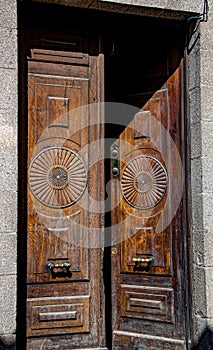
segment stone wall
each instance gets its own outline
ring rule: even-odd
[[[0,349],[6,347],[10,349],[14,341],[16,326],[16,258],[17,204],[17,177],[18,173],[17,164],[17,112],[18,108],[17,93],[17,11],[16,0],[0,0],[0,94],[1,98],[0,103]]]
[[[189,90],[190,112],[191,138],[191,168],[192,190],[192,240],[194,249],[193,258],[193,277],[194,281],[193,300],[193,305],[195,320],[195,327],[194,327],[196,338],[208,327],[213,329],[213,255],[212,251],[213,241],[213,175],[212,177],[213,168],[213,106],[211,102],[213,98],[213,74],[212,70],[213,62],[213,15],[210,8],[209,19],[207,23],[202,22],[198,31],[191,40],[191,45],[197,40],[196,44],[191,52],[189,56]]]
[[[189,1],[181,0],[30,0],[28,1],[45,2],[43,3],[59,4],[69,6],[102,10],[130,14],[134,14],[146,16],[150,16],[164,18],[172,18],[183,19],[189,16],[189,13],[199,13],[201,9],[202,5],[201,0],[187,0]]]

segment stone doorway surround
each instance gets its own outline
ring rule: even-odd
[[[191,231],[191,267],[192,319],[192,345],[196,344],[204,331],[213,329],[213,256],[212,252],[213,238],[213,217],[212,213],[213,203],[213,103],[213,15],[212,10],[210,6],[209,20],[200,24],[197,31],[191,39],[190,45],[191,49],[188,56],[188,94],[189,98],[188,113],[189,137],[191,141],[191,149],[189,153],[190,169],[191,173],[189,187],[189,208],[192,212],[190,225]],[[18,24],[18,12],[19,0],[0,0],[0,102],[0,241],[0,349],[15,349],[17,283],[17,240],[18,200],[18,91],[21,93],[21,86],[18,90],[18,46],[17,40]],[[203,1],[197,0],[96,0],[36,0],[40,2],[51,3],[123,13],[127,13],[153,17],[186,20],[190,17],[200,14],[203,9]]]

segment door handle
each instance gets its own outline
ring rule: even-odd
[[[131,260],[135,263],[135,266],[140,267],[140,266],[144,266],[144,264],[147,268],[148,267],[154,263],[154,257],[152,256],[146,256],[142,257],[136,257]]]
[[[54,269],[61,269],[66,272],[70,269],[71,265],[69,261],[64,261],[63,263],[59,264],[55,263],[52,261],[48,261],[45,266],[45,268],[51,272],[54,272]]]

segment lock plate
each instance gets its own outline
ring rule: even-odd
[[[112,158],[111,165],[111,172],[113,177],[117,177],[119,174],[119,151],[117,143],[115,143],[112,145],[111,160]]]

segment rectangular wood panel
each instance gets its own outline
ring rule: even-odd
[[[134,266],[133,259],[148,256],[154,257],[154,261],[152,265],[152,273],[160,273],[169,274],[170,270],[170,261],[171,257],[169,232],[168,228],[164,228],[161,232],[155,230],[160,217],[162,221],[165,214],[162,210],[155,214],[155,205],[143,215],[136,211],[127,210],[125,202],[122,207],[123,214],[128,211],[127,226],[132,228],[130,235],[126,227],[126,237],[132,237],[124,241],[121,246],[121,268],[123,272],[134,273]],[[122,141],[134,142],[136,149],[141,150],[143,156],[155,157],[155,150],[159,150],[166,159],[170,167],[169,152],[170,144],[165,132],[169,125],[170,113],[168,106],[168,89],[165,85],[161,90],[157,91],[143,107],[134,117],[132,122],[128,126],[125,132],[120,136]],[[143,268],[136,273],[144,273]],[[132,151],[129,146],[128,152]],[[165,195],[164,203],[167,198]]]
[[[30,298],[27,300],[28,306],[28,335],[31,336],[53,334],[80,333],[89,331],[89,296],[82,296],[74,297],[64,296],[56,297],[48,297]]]
[[[89,61],[89,56],[87,53],[77,52],[72,51],[72,52],[67,51],[47,50],[36,49],[32,49],[31,52],[31,57],[32,59],[45,61],[71,64],[88,65]],[[73,49],[78,50],[82,49],[82,42],[80,41],[73,41],[72,45],[71,45]]]
[[[121,257],[122,269],[123,271],[134,272],[135,263],[133,261],[134,258],[138,258],[143,257],[150,256],[154,257],[153,268],[156,267],[156,271],[168,271],[168,252],[165,248],[166,229],[164,233],[156,233],[151,227],[146,229],[132,229],[132,238],[127,240],[122,244],[121,249]]]
[[[71,103],[70,98],[54,96],[48,96],[47,101],[47,121],[48,127],[60,127],[69,128],[69,110],[70,108],[69,104]],[[59,117],[65,114],[66,114],[65,120],[66,120],[64,123],[59,121],[61,120],[59,118],[55,122],[55,112],[57,109]]]
[[[174,293],[173,289],[169,288],[162,288],[142,286],[121,285],[121,315],[126,317],[144,319],[156,321],[160,321],[172,323],[174,322]]]
[[[78,145],[81,146],[81,133],[79,132],[81,123],[81,106],[88,104],[88,79],[81,79],[69,77],[65,78],[52,75],[32,74],[28,74],[29,96],[29,107],[28,111],[34,127],[30,132],[30,137],[29,141],[32,148],[35,144],[35,143],[46,137],[50,138],[58,135],[64,139],[69,138]],[[84,116],[82,121],[86,125],[85,107],[84,109]],[[49,131],[48,128],[52,128]]]

